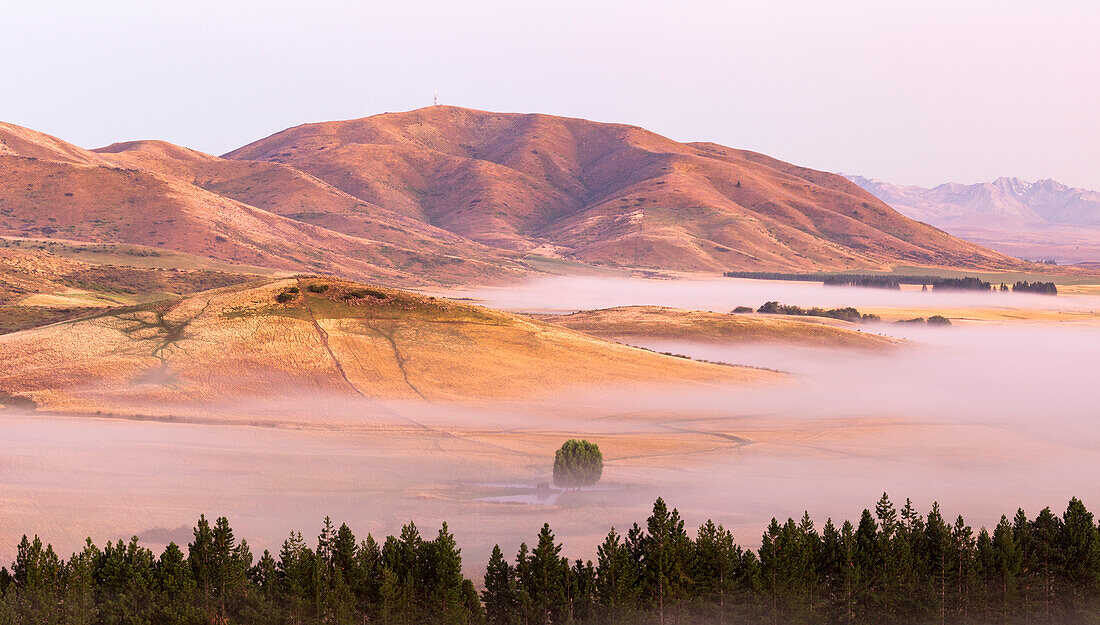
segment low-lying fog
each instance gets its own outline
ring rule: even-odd
[[[1100,297],[1061,297],[1009,292],[947,291],[920,291],[920,287],[905,286],[900,290],[826,286],[819,283],[721,278],[706,280],[665,280],[579,277],[559,277],[532,281],[516,287],[475,289],[462,294],[494,308],[518,311],[569,311],[631,305],[660,305],[687,309],[726,312],[740,305],[758,307],[768,300],[807,307],[922,308],[981,308],[996,307],[1041,310],[1100,311]]]
[[[428,533],[446,519],[462,547],[469,574],[477,574],[494,542],[513,553],[521,540],[531,541],[544,520],[552,524],[570,557],[590,557],[607,528],[643,520],[654,497],[663,496],[695,526],[708,517],[728,525],[742,544],[756,545],[768,519],[811,513],[821,524],[826,516],[854,519],[886,490],[901,504],[909,496],[923,512],[937,499],[948,514],[962,513],[972,525],[988,525],[1022,505],[1032,515],[1046,505],[1061,509],[1072,495],[1100,510],[1100,437],[1096,363],[1100,348],[1100,325],[1031,322],[957,325],[945,328],[879,323],[865,329],[908,339],[910,344],[886,353],[646,341],[644,347],[720,361],[779,369],[793,374],[785,383],[758,387],[697,386],[646,390],[578,389],[541,399],[459,407],[424,403],[370,403],[293,395],[209,408],[210,423],[172,423],[12,414],[0,416],[0,560],[10,561],[20,533],[36,530],[68,554],[88,534],[99,542],[138,533],[152,546],[187,541],[197,514],[228,515],[238,534],[249,539],[255,552],[276,548],[291,528],[315,535],[326,513],[365,534],[386,535],[412,518]],[[773,300],[808,306],[977,306],[992,300],[1003,306],[1082,310],[1096,304],[1086,298],[989,294],[897,292],[773,282],[584,281],[478,292],[490,305],[545,311],[647,303],[718,311]],[[543,497],[534,489],[550,479],[553,449],[574,435],[598,441],[608,462],[600,489]]]

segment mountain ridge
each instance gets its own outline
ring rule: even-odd
[[[903,212],[907,212],[916,219],[938,218],[941,224],[965,221],[974,213],[1014,215],[1024,223],[1046,223],[1072,225],[1100,226],[1100,192],[1069,186],[1047,177],[1034,182],[1014,177],[1000,177],[990,182],[967,184],[951,182],[931,187],[912,185],[896,185],[877,179],[854,175],[846,177]],[[943,205],[939,213],[933,213],[928,204]]]
[[[539,114],[501,113],[442,106],[348,120],[303,124],[271,135],[225,154],[224,158],[289,163],[366,202],[381,205],[486,244],[524,252],[547,247],[581,262],[694,271],[756,266],[829,269],[881,267],[895,261],[913,264],[1012,265],[1013,260],[952,239],[934,228],[908,220],[840,176],[793,165],[759,154],[704,142],[680,143],[638,127]]]
[[[946,183],[932,187],[900,185],[856,175],[845,176],[907,216],[943,229],[950,233],[1019,257],[1051,259],[1070,263],[1100,260],[1100,192],[1069,186],[1049,178],[1033,181],[1012,177],[1001,177],[989,182],[972,184]]]
[[[0,125],[0,235],[143,245],[235,263],[408,285],[506,282],[536,270],[521,259],[526,255],[557,258],[589,265],[660,271],[714,272],[732,269],[822,270],[885,269],[899,264],[991,269],[1017,267],[1022,263],[906,218],[844,178],[713,143],[680,143],[639,127],[538,114],[501,113],[441,106],[351,120],[300,124],[218,157],[158,140],[124,141],[88,151],[46,134],[8,124]]]

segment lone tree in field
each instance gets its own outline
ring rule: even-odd
[[[603,457],[597,445],[586,440],[569,439],[556,453],[554,465],[554,485],[565,488],[575,488],[592,485],[598,482],[602,475],[603,463]]]

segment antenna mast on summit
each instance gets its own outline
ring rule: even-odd
[[[438,106],[439,104],[437,91],[433,90],[433,104],[434,106]]]

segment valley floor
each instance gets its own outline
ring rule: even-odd
[[[945,329],[883,323],[858,329],[906,340],[902,348],[873,351],[770,344],[726,344],[664,338],[635,339],[633,343],[655,350],[790,372],[785,382],[752,386],[566,388],[533,397],[461,403],[415,400],[368,401],[318,391],[196,408],[162,406],[158,417],[0,412],[1,504],[0,561],[10,560],[20,534],[36,530],[68,554],[89,535],[99,542],[137,534],[150,546],[187,542],[197,514],[227,515],[238,532],[258,541],[252,550],[275,549],[293,528],[313,535],[326,514],[377,536],[394,533],[410,519],[428,528],[446,520],[460,541],[469,571],[479,570],[495,542],[510,553],[548,520],[576,557],[590,557],[608,528],[640,519],[658,495],[680,508],[690,526],[710,517],[732,528],[741,544],[754,545],[771,515],[852,518],[886,491],[898,502],[910,496],[919,510],[934,501],[988,526],[1020,504],[1031,514],[1079,495],[1090,504],[1100,457],[1091,389],[1100,336],[1095,297],[990,295],[995,307],[967,295],[926,297],[864,290],[716,281],[593,281],[470,294],[500,308],[573,310],[645,303],[718,311],[771,299],[803,305],[850,305],[904,316],[943,309],[972,320]],[[607,461],[603,481],[595,489],[561,493],[548,489],[554,448],[573,436],[598,442]]]

